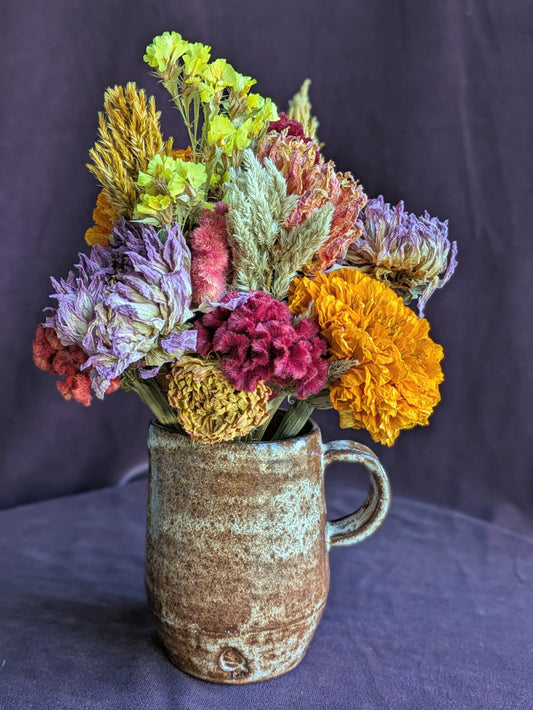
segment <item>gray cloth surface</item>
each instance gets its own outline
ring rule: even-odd
[[[170,664],[158,642],[143,588],[143,557],[146,481],[11,509],[0,514],[0,707],[10,710],[234,710],[238,708],[269,710],[346,710],[350,709],[431,710],[442,709],[527,710],[533,706],[533,625],[531,619],[533,572],[533,541],[490,524],[434,506],[397,499],[386,522],[376,534],[357,546],[332,550],[330,594],[322,620],[303,662],[285,676],[255,685],[237,687],[217,686],[187,676]],[[363,496],[334,475],[328,487],[328,514],[334,518],[355,508]]]

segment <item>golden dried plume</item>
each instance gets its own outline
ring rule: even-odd
[[[164,143],[159,124],[160,112],[156,111],[154,96],[147,99],[144,89],[138,90],[134,82],[129,82],[126,87],[118,86],[107,89],[104,96],[104,111],[99,114],[98,140],[89,152],[93,164],[86,165],[99,181],[109,201],[120,216],[130,217],[138,200],[138,189],[136,184],[139,171],[146,171],[150,159],[158,153],[170,155],[172,151],[172,138]]]
[[[311,138],[318,143],[317,131],[319,124],[318,119],[312,115],[312,106],[309,97],[309,87],[311,83],[310,79],[306,79],[299,90],[289,102],[288,117],[293,119],[302,124],[304,131],[304,135]]]

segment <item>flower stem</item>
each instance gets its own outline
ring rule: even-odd
[[[285,398],[285,393],[279,395],[274,399],[270,402],[268,418],[258,427],[253,431],[250,437],[250,440],[255,441],[261,441],[272,419],[278,410]]]
[[[182,431],[177,419],[176,414],[169,404],[167,398],[154,379],[143,380],[135,373],[129,370],[122,375],[122,388],[126,390],[133,390],[140,398],[151,410],[160,424],[174,430]]]
[[[278,428],[272,438],[272,440],[279,440],[297,436],[313,412],[315,406],[306,400],[297,400],[285,414]]]

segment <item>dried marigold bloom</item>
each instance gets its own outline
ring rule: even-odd
[[[268,404],[272,390],[260,381],[252,392],[239,392],[230,384],[223,374],[218,361],[209,361],[199,357],[185,355],[173,364],[169,375],[168,398],[169,404],[177,410],[177,419],[187,434],[191,436],[192,441],[207,444],[229,441],[241,436],[245,436],[268,418]]]
[[[433,409],[440,400],[439,385],[444,379],[440,364],[444,350],[428,336],[429,325],[426,319],[420,318],[386,285],[355,269],[345,268],[318,275],[315,279],[302,278],[294,281],[289,294],[289,306],[294,313],[304,313],[312,300],[322,336],[328,341],[330,360],[355,360],[359,362],[329,385],[332,404],[339,414],[341,428],[367,429],[374,440],[391,446],[401,430],[427,424]]]
[[[193,152],[191,147],[187,145],[187,148],[183,149],[174,149],[172,152],[172,157],[175,159],[180,159],[187,162],[191,162],[193,159]]]

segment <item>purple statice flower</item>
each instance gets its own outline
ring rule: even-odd
[[[448,236],[448,222],[432,218],[426,211],[421,218],[405,211],[402,200],[394,207],[384,202],[382,195],[368,201],[363,214],[364,231],[362,235],[349,246],[345,259],[346,264],[357,268],[386,283],[398,293],[407,304],[418,298],[419,317],[423,316],[426,303],[433,292],[447,283],[456,268],[457,242],[450,243]]]
[[[132,364],[137,364],[141,377],[150,377],[157,374],[161,365],[180,357],[185,350],[195,350],[197,332],[186,329],[185,322],[192,317],[191,304],[190,254],[184,238],[178,226],[166,227],[162,233],[147,225],[131,225],[123,219],[115,225],[109,249],[95,245],[88,257],[80,253],[80,262],[77,266],[78,274],[70,273],[66,280],[52,280],[56,293],[52,295],[58,302],[57,308],[45,325],[54,327],[63,345],[78,344],[89,357],[82,368],[91,367],[92,386],[98,397],[102,398],[111,380],[119,376]]]

